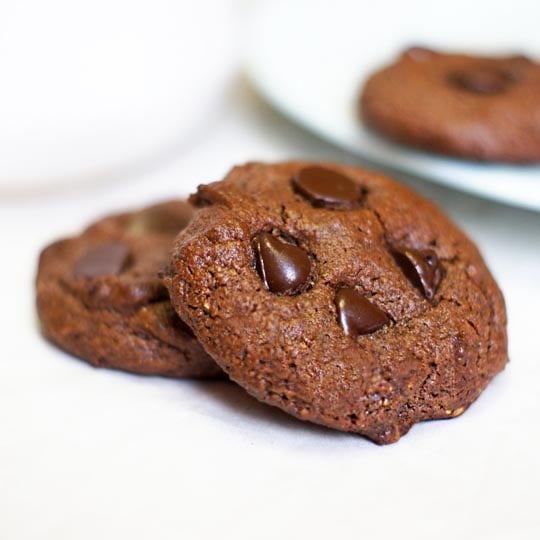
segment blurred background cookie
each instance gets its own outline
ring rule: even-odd
[[[540,64],[524,56],[491,57],[444,53],[421,47],[413,47],[408,49],[391,65],[373,74],[365,83],[360,100],[362,119],[377,132],[395,141],[429,151],[482,161],[533,162],[540,160]]]

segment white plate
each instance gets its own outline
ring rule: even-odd
[[[362,83],[373,70],[391,60],[403,48],[412,44],[421,44],[453,50],[472,50],[484,53],[525,53],[540,58],[540,34],[537,23],[540,18],[540,4],[538,0],[509,2],[457,0],[443,3],[423,0],[366,2],[341,0],[316,2],[308,0],[274,1],[262,2],[254,12],[251,20],[248,74],[262,94],[279,110],[320,137],[372,161],[452,187],[515,205],[540,211],[540,166],[519,166],[477,163],[436,156],[408,149],[385,141],[369,132],[359,123],[356,113],[356,99]]]

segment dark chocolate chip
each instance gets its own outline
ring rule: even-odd
[[[508,57],[507,61],[513,64],[524,65],[525,65],[529,66],[535,64],[533,63],[535,62],[525,55],[521,54],[518,54]]]
[[[92,249],[79,258],[75,264],[74,269],[74,275],[77,277],[89,277],[93,278],[103,276],[120,274],[126,268],[130,261],[131,256],[130,251],[124,244],[118,243],[106,243]]]
[[[439,285],[442,277],[442,269],[438,258],[435,252],[429,249],[423,250],[414,250],[405,248],[393,251],[394,258],[407,278],[423,293],[428,300],[432,300]]]
[[[363,194],[361,186],[349,178],[335,171],[316,166],[300,169],[291,180],[295,189],[315,206],[338,207],[351,207],[358,204]]]
[[[523,79],[525,75],[528,68],[533,65],[533,61],[527,57],[522,55],[515,55],[517,56],[510,57],[505,63],[503,71],[504,75],[508,80],[513,82],[517,82]]]
[[[412,46],[406,50],[403,54],[403,56],[407,57],[415,61],[420,62],[427,60],[435,55],[435,51],[425,47],[417,46]]]
[[[495,94],[503,92],[509,85],[512,81],[503,71],[488,69],[472,69],[470,70],[453,73],[450,77],[451,81],[457,86],[471,92],[481,94]]]
[[[311,260],[304,250],[294,245],[285,242],[267,233],[260,233],[254,237],[252,241],[256,256],[256,268],[267,289],[274,293],[293,294],[300,291],[308,282],[311,272]]]
[[[338,321],[346,334],[354,337],[374,332],[386,325],[390,322],[389,317],[380,309],[359,293],[354,288],[340,288],[336,294],[335,301],[338,317]]]
[[[154,205],[135,213],[129,222],[126,228],[126,232],[135,236],[149,234],[165,234],[174,235],[187,226],[192,217],[193,211],[190,207],[179,202],[172,202]]]

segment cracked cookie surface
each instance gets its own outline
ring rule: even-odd
[[[398,142],[431,151],[476,160],[510,162],[540,162],[540,64],[524,56],[484,57],[459,54],[447,54],[424,48],[414,47],[407,50],[391,65],[373,74],[364,85],[360,98],[360,107],[363,121],[377,132]]]
[[[150,206],[139,211],[120,214],[105,218],[90,226],[79,236],[58,241],[45,248],[40,257],[37,279],[37,306],[42,332],[50,341],[95,366],[121,369],[135,373],[176,377],[211,377],[221,375],[222,371],[204,351],[189,328],[179,319],[170,302],[167,291],[158,273],[166,263],[174,236],[190,221],[193,211],[192,206],[182,201],[171,201]]]
[[[361,169],[328,163],[287,162],[273,165],[256,163],[234,168],[223,181],[201,186],[191,200],[200,208],[191,223],[176,238],[165,280],[175,309],[222,368],[252,395],[297,417],[345,431],[358,432],[381,444],[397,441],[416,421],[459,416],[476,398],[507,361],[506,320],[503,297],[474,244],[431,203],[405,187],[381,175]]]

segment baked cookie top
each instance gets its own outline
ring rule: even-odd
[[[288,162],[271,165],[253,162],[233,169],[223,181],[201,186],[191,200],[200,210],[176,239],[165,279],[174,307],[220,366],[251,394],[298,417],[338,429],[361,433],[379,443],[393,443],[418,420],[459,416],[507,361],[504,302],[501,294],[475,246],[434,205],[403,186],[379,174],[362,169],[327,163]]]
[[[58,241],[45,248],[40,257],[37,279],[37,305],[43,333],[57,345],[97,366],[113,367],[137,373],[176,376],[213,376],[222,372],[206,354],[190,330],[177,316],[170,303],[167,290],[158,274],[165,264],[175,235],[186,226],[193,214],[192,206],[182,201],[169,201],[134,212],[129,212],[107,217],[90,226],[79,236]]]
[[[360,108],[363,121],[379,133],[393,140],[430,151],[478,160],[509,162],[540,162],[540,65],[525,56],[487,57],[443,53],[419,47],[414,47],[405,51],[394,63],[372,75],[364,85],[360,99]]]

